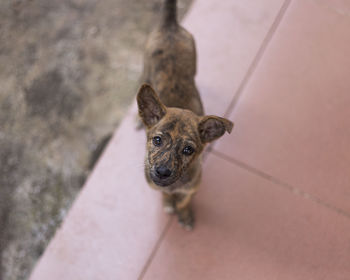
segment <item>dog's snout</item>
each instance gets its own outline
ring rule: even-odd
[[[163,166],[160,166],[156,168],[156,173],[158,177],[162,179],[165,178],[169,177],[170,176],[172,172],[167,167]]]

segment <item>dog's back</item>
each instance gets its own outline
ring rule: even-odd
[[[176,107],[184,109],[188,109],[199,115],[203,115],[203,109],[199,94],[195,84],[194,77],[196,73],[196,52],[194,40],[191,34],[179,25],[176,18],[176,0],[165,0],[161,22],[159,26],[151,33],[146,45],[144,61],[144,74],[143,81],[153,86],[155,90],[164,104],[169,107]]]

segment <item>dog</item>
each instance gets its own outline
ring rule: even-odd
[[[211,115],[205,117],[201,99],[194,80],[196,72],[196,51],[194,39],[191,34],[178,24],[177,19],[176,0],[165,0],[163,7],[162,17],[160,23],[150,35],[146,44],[144,56],[144,66],[142,79],[144,83],[140,88],[137,95],[138,112],[146,130],[147,139],[145,165],[145,177],[151,187],[162,192],[163,198],[164,212],[177,214],[179,223],[187,230],[192,230],[194,223],[194,218],[191,205],[191,201],[199,186],[201,175],[201,155],[206,145],[222,136],[226,132],[231,133],[234,124],[227,119]]]

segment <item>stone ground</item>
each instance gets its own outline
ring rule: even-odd
[[[0,3],[0,103],[0,279],[7,280],[15,280],[26,279],[33,266],[64,217],[103,148],[134,98],[137,89],[142,68],[142,49],[147,35],[157,21],[162,0],[129,1],[125,0],[29,0],[15,1],[7,0]],[[189,7],[191,0],[179,0],[179,17],[181,18]]]

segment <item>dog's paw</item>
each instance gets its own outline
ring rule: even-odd
[[[164,193],[163,194],[163,209],[166,214],[174,214],[176,211],[175,207],[175,203],[174,196]]]
[[[175,213],[175,208],[171,205],[164,205],[163,209],[165,213],[170,215]]]
[[[194,221],[191,219],[184,220],[180,219],[178,220],[180,225],[186,230],[189,231],[193,230],[194,225]]]
[[[191,210],[185,210],[187,211],[182,211],[178,213],[178,221],[179,223],[185,230],[190,231],[193,229],[194,225],[194,218],[193,214]]]

